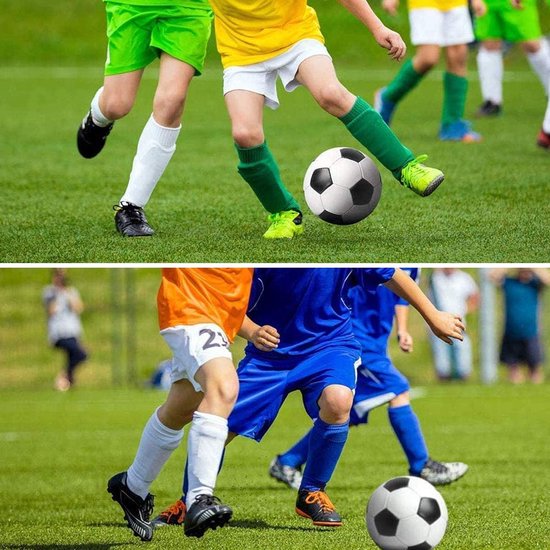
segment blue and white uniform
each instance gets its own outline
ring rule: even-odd
[[[410,389],[409,383],[406,377],[397,370],[388,355],[388,340],[392,331],[395,312],[395,307],[399,305],[408,306],[407,302],[383,286],[377,287],[375,291],[366,290],[361,284],[355,284],[348,292],[348,299],[352,309],[353,331],[361,346],[361,364],[358,368],[356,390],[350,420],[350,425],[356,425],[367,422],[369,411],[388,402],[398,395]],[[419,277],[419,268],[404,269],[416,282]]]
[[[246,348],[245,357],[239,364],[238,372],[240,387],[237,403],[229,418],[229,430],[259,441],[270,427],[287,395],[294,390],[301,390],[306,411],[311,418],[317,418],[319,410],[317,402],[324,388],[335,383],[355,389],[356,369],[360,361],[360,345],[354,336],[349,305],[346,296],[353,279],[366,289],[373,289],[392,278],[395,270],[390,268],[352,270],[345,268],[259,268],[255,270],[248,315],[258,325],[273,325],[281,335],[278,348],[269,352],[260,351],[250,343]]]

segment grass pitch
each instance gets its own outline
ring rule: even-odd
[[[220,71],[214,65],[192,84],[177,152],[145,211],[157,235],[144,239],[122,239],[114,230],[112,205],[117,203],[125,188],[139,133],[150,112],[150,104],[156,82],[153,68],[143,83],[136,107],[127,118],[117,123],[104,151],[95,160],[80,159],[75,146],[76,128],[102,78],[100,66],[95,69],[7,67],[0,69],[0,81],[4,99],[0,104],[4,138],[0,142],[3,207],[0,219],[0,262],[435,262],[548,262],[550,246],[547,236],[549,155],[534,144],[546,102],[541,88],[520,59],[513,80],[505,82],[505,113],[500,119],[479,121],[475,128],[485,136],[482,144],[440,143],[436,138],[441,100],[441,83],[437,74],[430,77],[406,99],[395,116],[394,130],[415,153],[430,153],[429,163],[442,168],[448,179],[434,195],[423,199],[404,189],[383,169],[383,198],[372,216],[354,226],[332,226],[307,213],[300,182],[310,161],[322,151],[338,145],[360,147],[339,122],[320,110],[303,89],[290,94],[281,93],[282,105],[278,112],[265,112],[266,137],[280,165],[285,182],[305,208],[305,236],[288,242],[268,242],[261,237],[266,227],[265,212],[236,170],[236,156],[221,95]],[[347,87],[371,101],[374,90],[388,81],[399,67],[385,63],[344,66],[339,72]],[[479,101],[478,85],[473,81],[467,112],[472,113]]]
[[[106,481],[113,473],[127,468],[135,451],[143,424],[164,395],[157,392],[134,390],[78,390],[63,395],[52,391],[8,390],[0,391],[0,446],[2,458],[0,504],[1,549],[82,549],[101,550],[142,545],[123,523],[121,512],[106,492]],[[445,460],[462,460],[470,464],[470,471],[462,481],[441,489],[449,509],[449,525],[440,550],[542,550],[550,547],[550,503],[547,483],[550,460],[547,450],[550,428],[546,420],[548,387],[468,386],[427,386],[425,396],[414,401],[414,406],[421,419],[432,456]],[[323,548],[354,550],[375,548],[364,527],[364,510],[371,491],[386,479],[406,472],[405,461],[382,409],[373,412],[370,425],[352,430],[338,468],[329,486],[329,493],[344,518],[344,527],[334,530],[317,529],[294,513],[294,493],[266,476],[269,460],[304,433],[308,424],[299,399],[291,395],[274,426],[260,445],[244,439],[233,442],[226,453],[225,465],[219,477],[217,493],[234,507],[234,519],[228,528],[207,533],[202,540],[187,540],[179,528],[158,529],[149,548],[268,549]],[[183,445],[172,457],[153,487],[158,511],[179,496],[185,449]]]

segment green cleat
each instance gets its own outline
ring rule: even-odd
[[[420,155],[403,167],[400,178],[401,185],[410,189],[420,196],[427,196],[434,192],[443,181],[444,177],[443,172],[435,168],[428,167],[421,163],[429,157],[426,155]]]
[[[268,230],[264,233],[263,237],[267,239],[278,239],[285,238],[290,239],[303,233],[304,227],[301,213],[294,210],[289,210],[268,215],[268,220],[270,223]]]

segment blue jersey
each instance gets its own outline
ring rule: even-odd
[[[270,352],[262,352],[249,343],[246,349],[246,356],[269,356],[269,360],[283,359],[311,354],[333,345],[346,345],[358,349],[359,345],[354,337],[349,304],[345,299],[351,283],[352,268],[258,268],[255,269],[248,315],[257,324],[274,326],[280,334],[279,348]],[[391,268],[355,269],[354,279],[365,288],[373,289],[392,278],[395,270]]]
[[[408,303],[384,286],[379,286],[373,291],[358,282],[348,290],[348,299],[352,309],[353,332],[361,345],[362,353],[374,353],[382,355],[387,355],[388,340],[392,330],[396,304],[408,306]],[[419,268],[404,269],[416,282],[419,275]]]
[[[524,282],[512,277],[506,277],[503,282],[503,286],[506,316],[505,317],[505,333],[507,337],[518,339],[526,339],[531,338],[537,335],[539,331],[538,323],[539,309],[539,294],[543,287],[541,281],[535,275],[531,280]]]

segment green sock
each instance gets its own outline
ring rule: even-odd
[[[300,206],[283,184],[277,164],[266,142],[258,146],[243,149],[235,144],[239,157],[238,172],[250,186],[264,207],[268,212],[273,213],[289,210],[301,211]]]
[[[383,93],[383,98],[393,103],[397,103],[418,84],[425,74],[419,73],[415,70],[411,59],[409,59],[401,68],[397,74],[389,84],[388,84]]]
[[[468,86],[468,82],[466,78],[445,71],[444,76],[444,95],[441,124],[445,125],[462,119],[464,114]]]
[[[358,96],[350,112],[340,118],[350,133],[388,169],[392,172],[395,178],[399,180],[402,168],[415,158],[412,152],[402,144],[393,132],[382,119],[379,113],[372,108],[368,103]]]

